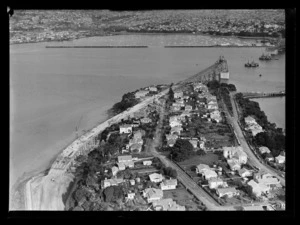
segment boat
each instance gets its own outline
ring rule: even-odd
[[[270,55],[268,54],[265,55],[264,53],[259,57],[259,61],[260,60],[268,61],[272,59]]]
[[[257,67],[260,65],[258,63],[254,62],[254,59],[250,64],[249,60],[246,64],[245,62],[245,67]]]

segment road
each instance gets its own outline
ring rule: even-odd
[[[171,167],[177,171],[177,179],[189,190],[206,206],[208,210],[215,210],[213,211],[222,210],[236,210],[236,209],[228,207],[220,207],[218,203],[210,196],[193,180],[177,165],[173,162],[162,155],[158,152],[156,151],[156,147],[160,146],[162,141],[162,131],[163,121],[166,115],[165,110],[165,101],[162,106],[163,107],[159,107],[160,118],[155,132],[154,139],[149,148],[150,152],[155,156],[159,158],[165,165]]]
[[[231,116],[228,112],[228,110],[225,110],[225,112],[229,121],[233,127],[236,133],[237,137],[238,138],[243,149],[246,153],[248,157],[248,163],[260,169],[269,173],[278,178],[283,186],[285,186],[285,179],[280,176],[275,172],[265,165],[261,163],[251,150],[245,138],[241,128],[239,125],[238,121],[239,119],[237,110],[236,105],[233,98],[235,93],[230,93],[230,97],[233,110],[233,116]],[[224,103],[225,107],[227,106]]]

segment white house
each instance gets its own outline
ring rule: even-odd
[[[119,170],[118,167],[114,166],[112,168],[112,175],[115,176]]]
[[[157,173],[152,173],[154,174],[150,174],[149,177],[151,182],[157,183],[162,181],[163,180],[163,176],[162,175]]]
[[[127,200],[133,200],[135,196],[135,193],[128,193],[127,196]]]
[[[103,180],[103,188],[105,188],[111,186],[116,186],[121,183],[125,181],[121,178],[119,179],[107,179]]]
[[[202,170],[202,173],[201,173],[203,177],[207,180],[208,180],[215,177],[216,178],[218,176],[216,172],[210,169],[206,169]]]
[[[144,162],[143,160],[143,165],[148,166],[149,166],[153,163],[152,162],[151,160],[145,160]]]
[[[181,122],[176,120],[175,121],[171,121],[169,125],[171,126],[169,127],[172,127],[181,126]]]
[[[142,118],[141,121],[141,123],[151,123],[152,122],[151,118],[149,118],[145,117],[147,118]]]
[[[215,177],[208,180],[209,187],[210,189],[214,189],[220,186],[223,186],[224,184],[224,182],[221,178]]]
[[[131,185],[135,185],[135,180],[133,179],[131,179],[130,182]]]
[[[197,175],[198,173],[202,173],[202,171],[206,169],[210,169],[210,167],[206,164],[199,164],[198,166],[197,164],[196,171]]]
[[[261,196],[262,193],[266,193],[267,194],[269,192],[270,188],[266,185],[262,183],[258,183],[253,180],[249,181],[247,184],[252,188],[252,192],[257,196]]]
[[[244,118],[246,124],[249,125],[253,124],[257,124],[255,119],[252,117],[250,116],[248,116]]]
[[[163,180],[160,184],[160,186],[161,190],[169,190],[176,189],[177,183],[177,179],[170,179],[168,180]]]
[[[130,124],[123,124],[125,125],[121,125],[120,128],[120,134],[125,133],[131,133],[132,131],[132,125]]]
[[[135,93],[135,98],[141,98],[146,96],[149,92],[149,91],[142,90]]]
[[[269,150],[270,149],[264,146],[262,146],[258,148],[260,149],[259,150],[261,154],[267,153],[271,153],[271,151]]]
[[[247,177],[252,176],[252,172],[251,171],[244,168],[243,168],[239,170],[238,171],[239,175],[242,177]]]
[[[121,156],[118,156],[118,162],[121,163],[126,163],[132,161],[132,156],[130,155],[125,155]]]
[[[125,170],[126,168],[124,163],[117,163],[119,171],[120,170],[121,172],[121,170]]]
[[[192,106],[190,105],[186,105],[185,108],[186,111],[191,111],[192,110]]]
[[[158,200],[162,199],[163,197],[163,191],[159,189],[152,188],[148,188],[143,191],[143,197],[147,198],[148,203]]]
[[[188,141],[192,144],[192,145],[194,149],[198,147],[198,140],[192,140],[194,139]]]
[[[231,187],[226,187],[228,188],[218,188],[216,189],[216,193],[217,193],[219,197],[224,197],[222,196],[227,195],[229,198],[235,196],[235,195],[239,195],[239,193],[235,188]]]
[[[238,161],[237,159],[233,158],[229,159],[228,158],[227,162],[229,166],[232,171],[236,171],[241,169],[241,165]]]
[[[149,87],[149,90],[153,92],[157,92],[157,88],[155,87]]]
[[[238,147],[223,147],[223,156],[226,158],[230,158],[228,159],[234,158],[238,159],[238,162],[244,164],[247,162],[247,154],[244,152],[242,147],[240,146],[236,146]]]
[[[183,97],[183,92],[181,91],[177,92],[174,92],[174,98],[179,98]]]
[[[285,156],[280,155],[276,157],[275,156],[275,161],[280,164],[285,163]]]

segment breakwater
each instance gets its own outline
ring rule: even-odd
[[[273,92],[269,93],[253,92],[248,92],[242,93],[244,98],[264,98],[277,97],[281,97],[285,96],[285,91],[280,91],[282,92]]]
[[[265,46],[247,46],[229,45],[217,45],[199,46],[189,46],[185,45],[183,46],[159,46],[157,47],[170,48],[208,48],[212,47],[231,48],[258,48],[267,47]],[[147,48],[156,47],[158,46],[45,46],[45,48]]]
[[[46,46],[46,48],[148,48],[148,46]]]

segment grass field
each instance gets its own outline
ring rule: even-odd
[[[219,157],[219,156],[213,153],[207,153],[206,155],[202,156],[197,156],[199,155],[194,156],[191,158],[187,160],[180,162],[179,165],[183,167],[186,170],[191,170],[189,169],[193,166],[196,166],[200,164],[206,164],[210,166],[211,166],[218,161]]]
[[[177,189],[173,190],[164,191],[164,197],[162,198],[171,198],[175,201],[180,205],[185,207],[187,211],[203,211],[203,207],[202,203],[198,200],[184,188],[182,187],[178,187]]]

